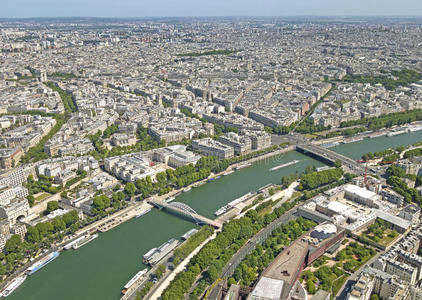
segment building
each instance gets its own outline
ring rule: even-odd
[[[371,294],[374,288],[375,280],[373,277],[366,273],[361,273],[361,274],[354,285],[351,291],[348,295],[346,299],[349,300],[369,300],[371,296]]]
[[[16,147],[14,148],[10,148],[0,149],[0,168],[3,169],[9,169],[15,167],[19,162],[24,153],[23,149],[20,147]]]
[[[39,69],[35,70],[35,75],[36,79],[40,82],[43,82],[47,81],[47,75],[46,70],[42,69]]]
[[[0,206],[0,216],[1,218],[5,218],[10,221],[8,222],[12,225],[14,225],[19,218],[27,217],[29,213],[29,205],[27,200],[25,199],[18,199],[18,200],[11,202],[8,204],[4,206]]]
[[[233,148],[234,148],[234,150],[235,154],[240,155],[244,154],[248,152],[252,149],[252,142],[250,138],[246,136],[240,136],[237,134],[233,132],[228,132],[218,138],[218,141]]]
[[[6,239],[5,235],[1,234],[0,235],[0,251],[3,251],[4,248],[6,243]]]
[[[147,176],[152,176],[156,174],[155,170],[151,167],[150,160],[142,155],[141,153],[135,153],[126,155],[113,157],[104,159],[104,166],[106,171],[125,181],[129,182],[133,182],[139,179],[143,179]]]
[[[21,186],[12,187],[2,186],[0,188],[0,205],[4,206],[8,204],[15,199],[18,198],[24,199],[28,195],[28,191],[25,187]]]
[[[230,158],[234,156],[234,149],[231,147],[214,140],[210,138],[203,138],[205,139],[196,140],[192,142],[192,147],[194,151],[196,151],[201,154],[207,156],[216,156],[219,160]]]
[[[192,152],[187,150],[187,146],[183,145],[175,145],[156,149],[153,152],[153,160],[156,161],[161,162],[173,168],[177,168],[177,167],[189,164],[194,164],[202,157]]]
[[[27,230],[26,226],[23,224],[15,224],[15,225],[11,227],[11,233],[13,234],[17,234],[21,236],[22,240],[24,240],[25,235],[27,231]]]
[[[30,166],[25,166],[19,167],[9,171],[0,174],[0,186],[4,185],[11,186],[17,186],[22,185],[22,184],[27,182],[27,177],[31,174],[36,177],[35,169],[35,165],[28,165]]]
[[[258,133],[254,132],[250,132],[246,135],[251,139],[251,144],[252,150],[259,150],[267,148],[271,146],[271,135],[265,132],[260,132]]]
[[[409,284],[413,285],[416,283],[417,273],[417,269],[405,263],[399,262],[401,261],[392,260],[388,259],[390,260],[386,260],[386,263],[385,272],[392,275],[396,275],[399,279]]]
[[[311,231],[303,235],[285,248],[263,272],[257,283],[250,294],[248,299],[255,300],[276,300],[299,299],[307,299],[306,293],[298,281],[301,273],[304,268],[309,265],[328,250],[341,242],[345,234],[344,229],[329,223],[323,223],[315,228]],[[299,295],[303,296],[297,297]]]
[[[136,137],[133,135],[122,133],[116,133],[111,136],[111,140],[110,141],[113,146],[119,146],[121,147],[126,146],[130,146],[136,144]]]
[[[420,223],[420,207],[414,204],[410,204],[408,205],[402,209],[400,211],[398,216],[404,219],[409,221],[413,224],[416,225]]]
[[[382,197],[382,199],[397,205],[398,207],[402,207],[404,204],[404,197],[393,190],[389,188],[383,188],[380,193]]]
[[[374,208],[378,208],[378,204],[377,203],[381,198],[380,196],[373,192],[355,185],[349,184],[345,186],[345,198],[367,206],[370,207]]]

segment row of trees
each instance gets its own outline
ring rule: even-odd
[[[332,183],[338,180],[343,176],[343,172],[342,168],[338,167],[339,168],[335,168],[322,171],[318,172],[308,173],[310,174],[304,174],[300,177],[301,181],[301,184],[304,189],[311,190],[319,187],[326,184]]]
[[[21,162],[25,163],[31,161],[37,161],[48,158],[48,154],[44,152],[44,146],[48,140],[54,136],[61,128],[66,121],[65,117],[61,114],[58,114],[53,117],[56,121],[56,123],[54,127],[38,142],[38,144],[30,148],[29,149],[27,153],[21,158]]]
[[[405,201],[409,203],[411,202],[415,202],[419,204],[420,205],[422,205],[422,196],[421,196],[416,188],[411,188],[399,177],[395,176],[391,176],[387,179],[387,183],[392,186],[393,189],[398,193],[404,197]]]
[[[126,205],[121,202],[125,199],[125,195],[120,191],[121,192],[114,192],[111,199],[107,196],[103,194],[102,195],[98,195],[93,198],[93,203],[91,211],[94,215],[103,217],[107,214],[107,210],[108,210],[113,207],[113,211],[115,211],[122,207]]]
[[[406,152],[405,153],[403,156],[405,158],[407,158],[405,159],[411,158],[415,156],[422,156],[422,148],[416,148],[418,149],[413,149]]]
[[[0,275],[10,274],[23,263],[23,260],[35,256],[41,248],[47,249],[50,248],[52,243],[61,241],[64,235],[75,232],[79,227],[79,220],[77,212],[74,210],[66,214],[55,218],[51,221],[39,223],[35,226],[28,227],[24,240],[22,240],[21,236],[16,234],[7,240],[4,248],[0,255]]]
[[[183,299],[185,294],[190,288],[196,280],[198,276],[202,273],[208,284],[214,282],[221,272],[223,268],[234,254],[254,235],[260,230],[272,222],[294,206],[298,201],[288,202],[277,208],[272,212],[261,217],[255,210],[249,210],[243,218],[233,220],[226,224],[216,238],[205,245],[190,261],[185,272],[179,273],[162,294],[162,300],[174,300]],[[203,288],[207,285],[202,284]]]
[[[229,278],[229,284],[236,284],[238,283],[246,287],[250,286],[256,279],[259,275],[274,259],[283,249],[305,232],[316,225],[314,222],[299,218],[281,226],[272,232],[272,233],[262,244],[257,246],[250,254],[248,254],[236,268],[231,278]]]
[[[56,124],[36,145],[30,148],[26,154],[22,157],[21,161],[25,163],[31,161],[37,161],[48,158],[48,154],[44,152],[44,146],[49,139],[50,139],[57,133],[70,117],[71,113],[77,111],[77,108],[73,100],[71,95],[67,93],[55,84],[51,82],[47,82],[46,85],[54,91],[58,92],[63,103],[65,110],[65,114],[46,114],[42,112],[33,112],[33,114],[51,116],[56,120]]]
[[[405,150],[405,146],[399,146],[401,147],[394,148],[390,148],[383,151],[375,152],[374,153],[370,152],[367,153],[362,155],[362,160],[366,161],[371,160],[377,158],[383,158],[383,161],[387,162],[388,161],[395,161],[400,157],[400,153]]]
[[[422,109],[416,109],[414,110],[410,110],[401,112],[386,114],[377,117],[358,119],[360,120],[353,120],[340,123],[340,127],[347,127],[359,125],[364,125],[370,130],[374,130],[384,128],[389,128],[396,125],[400,126],[406,124],[416,121],[422,120]]]
[[[212,173],[218,173],[228,168],[228,161],[220,161],[215,157],[210,156],[200,158],[195,166],[191,164],[179,167],[174,170],[169,169],[156,175],[156,182],[152,182],[151,178],[147,176],[146,178],[136,181],[135,184],[138,192],[142,198],[147,198],[152,195],[157,193],[161,195],[169,192],[173,188],[181,188],[189,185],[194,182],[207,178]]]
[[[363,127],[356,127],[354,128],[349,128],[340,130],[332,131],[333,132],[326,133],[324,138],[330,138],[338,136],[342,136],[349,137],[362,132],[366,131],[367,129]]]
[[[384,86],[388,90],[394,90],[401,86],[407,86],[418,81],[422,80],[422,73],[417,72],[413,70],[405,69],[404,70],[388,72],[384,71],[385,75],[376,76],[372,75],[347,75],[343,80],[349,82],[366,83],[370,83],[372,85],[380,84]]]
[[[72,98],[71,94],[66,93],[66,92],[53,82],[46,82],[45,85],[52,89],[54,91],[58,92],[60,96],[64,106],[66,115],[70,115],[72,112],[76,112],[78,110]]]
[[[319,125],[315,125],[313,120],[307,118],[303,121],[296,127],[295,132],[298,132],[303,134],[319,132],[331,129],[331,125],[327,126]]]
[[[179,247],[174,251],[173,257],[173,261],[174,265],[177,265],[182,261],[195,249],[209,237],[213,234],[214,230],[212,227],[207,225],[208,226],[202,226],[200,230],[193,235],[185,242]]]

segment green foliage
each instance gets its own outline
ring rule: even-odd
[[[324,138],[330,138],[338,136],[342,136],[349,137],[362,132],[367,131],[368,130],[364,127],[356,127],[354,128],[350,128],[333,131],[326,134]]]
[[[390,228],[389,224],[385,222],[386,221],[380,219],[376,219],[375,223],[371,224],[367,229],[361,236],[364,238],[367,238],[377,243],[384,244],[390,242],[398,236],[397,232],[388,228]]]
[[[136,295],[136,300],[140,300],[144,298],[149,292],[153,285],[154,284],[150,281],[148,281],[141,290]]]
[[[135,186],[132,182],[128,182],[125,186],[124,189],[125,193],[130,197],[133,197],[136,191],[136,187]]]
[[[20,249],[22,245],[22,240],[20,235],[16,234],[13,234],[6,242],[4,249],[6,253],[17,253]]]
[[[285,189],[286,188],[292,183],[299,178],[299,177],[298,173],[292,173],[292,174],[284,176],[281,179],[281,183]]]
[[[203,226],[200,230],[193,235],[179,247],[174,251],[173,260],[173,264],[177,265],[182,261],[195,249],[202,243],[210,236],[213,234],[214,230],[211,226]]]
[[[299,126],[296,127],[295,131],[304,134],[318,132],[327,130],[331,129],[331,126],[315,125],[313,120],[306,118],[305,120],[301,122]]]
[[[159,279],[160,279],[165,272],[166,270],[166,266],[164,264],[160,264],[155,271],[154,274],[158,280]]]
[[[409,159],[407,158],[411,158],[415,156],[422,156],[422,148],[417,148],[419,149],[415,149],[407,151],[404,155],[404,158]]]
[[[387,174],[390,176],[396,176],[402,178],[407,178],[413,181],[416,181],[417,176],[413,174],[409,174],[407,173],[401,168],[395,165],[390,165],[386,171],[386,175]]]
[[[343,175],[343,170],[340,168],[333,168],[335,169],[330,169],[318,172],[314,172],[309,174],[305,174],[301,176],[301,183],[304,189],[306,189],[311,190],[326,184],[334,182],[340,179]]]
[[[341,160],[336,160],[334,164],[334,167],[337,168],[341,168],[342,167],[342,163]]]
[[[403,180],[396,176],[391,176],[387,179],[387,183],[392,186],[393,189],[398,193],[403,196],[408,203],[413,202],[411,201],[415,202],[420,205],[422,204],[422,198],[417,189],[415,188],[409,188],[408,186]]]
[[[375,130],[383,128],[389,128],[395,125],[399,125],[398,126],[410,123],[416,121],[422,120],[422,109],[416,109],[414,110],[408,110],[408,111],[386,114],[377,117],[358,119],[360,120],[353,120],[341,123],[339,127],[349,127],[359,125],[364,125],[370,130]]]
[[[55,210],[59,209],[59,203],[56,201],[49,201],[47,204],[47,209],[48,213],[50,213]]]
[[[309,221],[299,218],[289,222],[275,229],[271,234],[262,244],[257,246],[250,254],[248,254],[236,268],[233,274],[235,281],[246,287],[252,285],[257,278],[259,273],[263,271],[274,259],[282,250],[286,246],[296,239],[311,228],[316,225],[314,222]],[[308,281],[312,281],[311,277]]]
[[[65,114],[69,114],[78,110],[72,98],[71,94],[66,93],[66,92],[57,85],[52,82],[46,82],[45,85],[49,87],[54,91],[58,92],[63,102],[65,110]]]
[[[391,71],[389,75],[376,76],[370,75],[347,75],[343,80],[349,82],[366,83],[370,83],[372,85],[380,84],[384,86],[388,90],[394,90],[401,86],[407,86],[418,81],[422,80],[422,73],[417,72],[413,70],[406,69],[398,71]],[[392,79],[392,76],[397,77]]]
[[[110,207],[111,203],[111,202],[110,198],[105,195],[99,195],[93,198],[93,206],[91,210],[91,211],[94,215],[103,214],[106,209]]]
[[[110,138],[112,134],[116,133],[118,130],[118,125],[116,124],[114,124],[109,126],[104,130],[103,134],[103,138]]]
[[[321,266],[327,263],[328,259],[328,257],[324,255],[320,257],[314,261],[313,266],[316,267],[316,268]]]

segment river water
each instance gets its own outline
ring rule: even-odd
[[[101,233],[98,238],[78,249],[62,252],[60,257],[29,277],[8,299],[13,300],[92,300],[96,299],[107,300],[115,300],[120,298],[120,292],[123,286],[140,270],[146,267],[142,262],[142,256],[149,250],[160,245],[172,237],[178,238],[191,228],[196,227],[194,223],[174,215],[154,209],[151,212],[137,219],[133,219],[105,233]],[[296,172],[302,172],[308,165],[323,166],[321,162],[317,161],[298,152],[293,151],[275,157],[255,162],[250,167],[241,169],[229,175],[225,176],[181,194],[174,201],[186,203],[201,215],[211,218],[217,209],[231,201],[251,191],[256,190],[269,183],[280,183],[281,177]],[[410,144],[422,140],[422,131],[391,137],[368,138],[358,142],[336,146],[330,149],[358,160],[363,153],[380,151],[387,148]],[[293,160],[299,160],[299,163],[274,171],[268,171],[273,167]]]

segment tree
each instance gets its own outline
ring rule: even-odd
[[[334,167],[339,168],[343,165],[342,164],[341,160],[337,159],[334,164]]]
[[[155,272],[156,273],[154,273],[157,278],[161,278],[161,277],[164,273],[166,269],[166,266],[164,264],[160,264],[157,268]]]
[[[135,185],[131,182],[128,182],[125,186],[124,190],[126,194],[130,197],[133,197],[135,193],[136,189]]]
[[[35,227],[32,226],[27,229],[26,238],[29,242],[36,243],[40,242],[40,237],[38,229]]]
[[[58,217],[57,217],[53,219],[52,224],[54,232],[58,232],[62,231],[66,229],[66,225],[62,218]]]
[[[6,252],[10,253],[11,252],[17,252],[20,248],[22,245],[22,240],[20,235],[16,234],[13,234],[10,239],[6,241],[5,248]]]
[[[373,294],[372,296],[371,294],[370,300],[379,300],[379,298],[377,294]]]
[[[47,211],[50,213],[55,210],[59,209],[59,203],[56,201],[49,201],[47,204]]]

